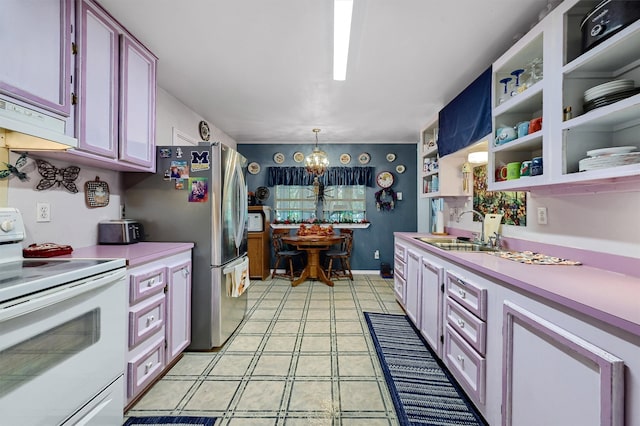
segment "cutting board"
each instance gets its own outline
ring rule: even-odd
[[[494,232],[499,233],[500,226],[503,215],[501,214],[486,214],[484,218],[484,227],[485,243],[489,243],[489,236],[493,236]]]

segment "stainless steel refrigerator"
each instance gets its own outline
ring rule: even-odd
[[[161,146],[156,148],[156,174],[126,173],[123,179],[126,217],[140,221],[144,227],[146,241],[165,242],[194,242],[192,276],[191,341],[190,350],[207,350],[222,346],[243,320],[247,307],[247,292],[236,298],[228,295],[228,287],[233,276],[228,271],[247,263],[247,221],[248,217],[246,175],[246,158],[233,149],[218,142],[188,146]]]

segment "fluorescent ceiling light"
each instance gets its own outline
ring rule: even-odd
[[[472,152],[468,154],[467,160],[469,163],[480,164],[488,162],[488,152],[486,151],[482,151],[480,152]]]
[[[346,73],[348,57],[351,24],[353,4],[353,0],[334,0],[334,57],[333,80],[346,80]]]

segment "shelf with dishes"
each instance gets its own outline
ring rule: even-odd
[[[608,19],[609,12],[590,1],[573,1],[564,13],[564,57],[567,61],[562,68],[562,102],[564,108],[571,107],[572,114],[566,117],[560,126],[562,137],[562,167],[559,182],[582,182],[640,175],[640,154],[636,153],[640,145],[640,56],[640,4],[634,6],[629,2],[621,2],[613,7],[629,7],[634,8],[612,18],[630,22],[619,22],[621,28],[595,37],[592,31],[589,36],[582,35],[581,26],[599,25],[598,19]],[[596,16],[589,21],[585,20],[587,16]]]

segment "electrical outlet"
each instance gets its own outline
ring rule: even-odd
[[[374,259],[379,259],[380,255],[379,250],[375,250],[374,255]]]
[[[398,201],[399,199],[399,201],[403,199],[403,193],[401,192],[397,192],[396,195]]]
[[[44,203],[38,202],[37,205],[36,222],[50,222],[51,220],[51,211],[50,204],[48,203]]]
[[[547,224],[547,208],[545,207],[538,207],[537,210],[537,220],[538,224],[545,225]]]

